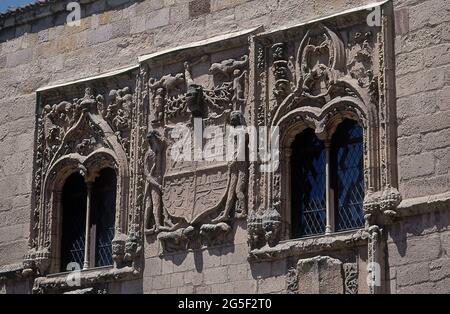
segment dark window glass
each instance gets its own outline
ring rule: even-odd
[[[294,238],[324,233],[326,220],[326,191],[325,187],[326,181],[325,173],[326,157],[323,140],[318,139],[313,129],[307,129],[296,137],[292,145],[291,168],[291,197],[292,206],[291,210],[292,236]]]
[[[116,175],[114,170],[110,168],[105,168],[100,173],[93,186],[92,195],[92,225],[95,226],[96,233],[95,254],[95,266],[97,267],[111,265],[113,264],[112,255],[112,242],[114,235],[115,214],[116,202]]]
[[[352,120],[345,119],[338,127],[332,139],[331,159],[332,165],[332,180],[335,193],[335,215],[336,231],[340,231],[362,227],[364,223],[363,207],[364,191],[363,151],[363,130],[358,123]]]
[[[73,173],[66,181],[63,188],[62,199],[62,231],[61,254],[61,271],[66,271],[68,263],[77,262],[82,269],[84,260],[85,240],[86,203],[87,192],[83,177],[77,173]]]

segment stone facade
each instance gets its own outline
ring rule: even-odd
[[[450,293],[450,104],[450,4],[446,0],[396,0],[377,4],[361,0],[324,1],[166,0],[81,0],[81,26],[65,25],[67,1],[43,3],[0,16],[1,147],[0,187],[0,293],[438,293]],[[308,124],[325,137],[336,126],[336,116],[354,118],[364,126],[366,195],[364,203],[366,226],[360,230],[295,240],[288,239],[289,177],[286,146],[292,139],[289,134]],[[58,192],[68,173],[85,168],[88,174],[104,164],[115,168],[118,174],[118,208],[113,245],[114,267],[82,271],[81,286],[69,287],[66,274],[59,274],[59,213]],[[192,129],[196,116],[204,126],[281,126],[280,168],[267,176],[260,171],[259,162],[226,162],[210,165],[200,162],[173,164],[166,157],[173,144],[166,135],[179,122]],[[379,25],[367,25],[367,14],[379,12]],[[379,270],[379,285],[365,280]],[[301,109],[317,105],[318,111]],[[379,269],[367,266],[377,262]]]

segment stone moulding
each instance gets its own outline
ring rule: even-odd
[[[300,258],[309,255],[307,256],[348,248],[352,248],[364,246],[367,246],[369,235],[365,230],[358,230],[343,233],[339,233],[308,238],[283,241],[272,247],[267,246],[259,249],[255,249],[250,251],[248,259],[251,262],[273,261],[290,257],[296,257]]]
[[[32,290],[33,294],[42,294],[56,292],[58,293],[90,288],[92,287],[110,283],[141,278],[140,272],[132,267],[126,267],[119,269],[112,267],[93,268],[95,269],[84,270],[78,273],[66,273],[55,274],[44,277],[39,277],[35,279]],[[77,274],[79,274],[79,283],[75,283]]]
[[[413,216],[440,211],[450,211],[450,192],[443,193],[429,196],[407,199],[403,200],[398,207],[398,213],[400,217],[408,217]]]

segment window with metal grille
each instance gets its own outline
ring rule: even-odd
[[[359,228],[364,225],[363,205],[364,193],[363,148],[363,131],[361,127],[356,121],[345,119],[338,127],[331,138],[324,141],[318,138],[313,129],[307,129],[297,135],[291,146],[292,152],[290,163],[291,167],[291,237],[296,238]]]
[[[61,271],[66,271],[68,263],[75,262],[82,266],[84,261],[85,247],[85,232],[86,210],[86,203],[87,191],[84,179],[80,174],[75,173],[68,177],[63,187],[62,202],[63,209],[61,249]]]
[[[325,232],[326,207],[325,166],[326,158],[325,154],[324,143],[317,137],[312,129],[306,129],[295,138],[292,148],[292,158],[291,162],[292,168],[292,201],[293,207],[291,212],[292,216],[292,237],[299,237],[323,233]]]
[[[112,242],[114,235],[115,209],[116,193],[116,178],[114,170],[107,168],[101,171],[99,176],[94,183],[93,190],[92,223],[95,230],[95,267],[110,265],[113,265],[112,254]]]
[[[69,263],[77,263],[79,267],[85,269],[93,266],[97,267],[111,265],[113,264],[112,255],[112,240],[114,235],[116,197],[116,188],[117,182],[116,175],[113,169],[106,168],[101,170],[94,182],[85,182],[85,179],[78,173],[73,174],[66,180],[63,191],[62,203],[63,215],[61,245],[61,271],[66,271]]]
[[[340,231],[362,227],[364,223],[363,207],[364,193],[363,149],[363,130],[356,121],[345,119],[338,127],[332,138],[331,152],[332,180],[335,193],[335,213],[336,221],[335,230]]]

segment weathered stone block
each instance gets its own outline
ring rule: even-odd
[[[402,35],[402,36],[408,33],[409,31],[409,8],[407,7],[406,7],[396,10],[395,11],[395,33],[398,35]]]
[[[410,96],[402,97],[397,100],[397,114],[398,118],[402,120],[409,117],[415,117],[423,115],[432,114],[436,112],[438,108],[437,98],[438,94],[434,91],[425,92],[416,94]]]
[[[171,282],[171,275],[169,274],[165,274],[167,275],[154,276],[152,282],[152,288],[156,290],[170,288]]]
[[[399,161],[399,171],[401,180],[409,179],[433,174],[435,170],[434,165],[435,164],[434,159],[434,155],[431,153],[423,153],[418,155],[401,157]]]
[[[211,12],[211,5],[210,0],[194,0],[190,2],[189,3],[189,15],[191,18],[195,18],[205,14],[207,14]]]
[[[431,281],[438,281],[450,276],[450,258],[443,258],[433,261],[429,264],[429,272]]]
[[[423,139],[424,143],[425,149],[429,150],[433,150],[435,149],[449,147],[450,145],[450,128],[446,129],[435,132],[432,132],[425,135]],[[450,116],[449,114],[449,118],[450,120]]]
[[[342,294],[344,285],[343,276],[342,261],[328,257],[319,256],[312,258],[299,260],[297,265],[298,277],[298,293],[303,294],[312,294],[316,293],[327,294]]]
[[[180,287],[178,288],[177,293],[180,294],[193,294],[194,292],[194,286],[190,285],[186,285],[182,287]]]
[[[222,266],[236,264],[241,264],[246,262],[248,254],[248,248],[247,244],[238,244],[240,245],[235,245],[234,248],[230,248],[229,250],[226,248],[222,249],[222,253],[220,257]]]
[[[285,277],[283,276],[279,276],[275,277],[270,277],[258,280],[258,293],[264,293],[262,294],[280,292],[285,289]]]
[[[6,64],[7,67],[13,67],[17,66],[21,64],[27,63],[31,61],[33,54],[33,50],[30,48],[26,48],[28,49],[23,49],[7,55]]]
[[[216,284],[211,286],[211,293],[216,294],[232,294],[234,291],[234,283],[230,282],[226,282],[228,283]]]
[[[203,282],[203,273],[201,272],[193,271],[189,271],[184,273],[184,283],[187,284],[191,284],[195,286],[201,285]]]
[[[203,254],[203,268],[207,268],[220,266],[221,254],[222,254],[220,249],[218,248],[213,248],[202,252],[204,253]]]
[[[158,257],[153,257],[145,260],[145,266],[144,273],[144,277],[154,276],[157,275],[161,275],[162,273],[162,260]]]
[[[408,95],[412,95],[423,91],[439,89],[443,87],[445,80],[445,72],[440,69],[428,69],[430,70],[425,70],[418,73],[411,73],[401,77],[397,78],[397,95],[400,97]]]
[[[418,135],[414,135],[406,137],[402,137],[398,139],[398,152],[399,156],[401,156],[419,154],[422,150],[423,145],[422,141],[422,137],[419,133]]]
[[[235,7],[243,3],[248,2],[248,0],[211,0],[211,12],[223,10],[223,9]]]
[[[448,191],[449,182],[449,177],[446,173],[446,175],[439,175],[431,177],[425,177],[417,179],[411,180],[403,181],[400,186],[400,192],[404,198],[411,198],[423,196],[428,195],[433,195],[441,193]]]
[[[171,275],[170,284],[170,285],[172,288],[176,287],[180,287],[184,285],[184,273],[175,273]]]
[[[415,237],[393,243],[388,244],[389,258],[389,263],[394,266],[435,260],[440,256],[441,250],[441,245],[439,235],[432,234],[434,235],[426,235],[419,237]]]
[[[398,286],[405,286],[419,284],[428,281],[430,277],[429,270],[429,262],[424,262],[410,265],[402,266],[397,268],[397,276],[396,278]]]
[[[402,287],[397,288],[397,293],[400,294],[430,294],[435,293],[434,286],[434,284],[430,282],[426,282],[420,284]]]
[[[228,276],[227,267],[218,267],[214,268],[204,269],[204,283],[208,285],[211,284],[225,283],[228,279]]]
[[[99,43],[105,42],[112,38],[112,25],[108,24],[109,25],[104,25],[100,26],[96,29],[90,31],[88,37],[89,45],[95,45]]]
[[[156,28],[167,25],[169,24],[170,12],[169,8],[165,8],[155,11],[153,11],[149,14],[146,17],[145,27],[147,30]]]
[[[245,264],[233,265],[229,265],[228,268],[228,272],[230,281],[236,281],[245,280],[248,276],[248,268],[249,268],[248,264],[244,263]]]
[[[257,284],[256,280],[242,280],[240,281],[234,281],[234,288],[233,293],[240,294],[248,294],[257,293]]]
[[[415,30],[421,28],[425,26],[431,26],[443,23],[450,20],[450,3],[447,1],[442,1],[438,2],[434,1],[424,1],[424,2],[415,6],[410,9],[410,26],[411,30]]]
[[[147,17],[143,15],[139,15],[130,19],[131,26],[130,27],[130,33],[133,34],[139,33],[145,31],[146,29],[146,21]]]
[[[170,23],[177,23],[185,21],[189,19],[189,5],[187,4],[181,4],[183,5],[179,5],[171,7],[170,8]]]

